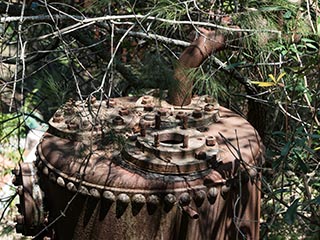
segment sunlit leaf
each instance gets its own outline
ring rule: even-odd
[[[276,83],[272,82],[267,82],[255,81],[251,81],[252,84],[255,84],[259,86],[260,87],[271,87],[277,85]]]
[[[277,83],[282,79],[284,75],[286,75],[285,71],[284,73],[283,71],[278,77],[276,81]]]
[[[275,77],[271,74],[269,74],[268,76],[275,84],[276,82],[276,81]]]

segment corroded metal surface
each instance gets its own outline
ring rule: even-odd
[[[16,205],[18,206],[19,215],[16,216],[15,220],[17,224],[16,226],[17,232],[21,233],[25,235],[34,235],[38,233],[45,225],[46,217],[45,213],[43,209],[43,199],[44,197],[39,185],[38,186],[38,181],[37,170],[33,163],[22,163],[19,168],[16,168],[13,172],[15,176],[13,183],[17,186],[17,193],[20,198],[20,203]]]
[[[94,98],[89,99],[85,102],[70,101],[58,110],[50,121],[50,129],[44,136],[38,147],[38,158],[36,164],[40,180],[40,185],[45,193],[45,207],[49,212],[49,223],[54,222],[54,239],[233,239],[245,236],[249,239],[258,239],[259,233],[260,196],[259,189],[259,168],[262,158],[262,148],[259,137],[247,121],[231,111],[220,106],[210,97],[194,97],[189,105],[182,107],[177,107],[151,96],[144,96],[140,98],[119,98],[108,101],[99,101]]]

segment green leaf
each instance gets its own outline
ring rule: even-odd
[[[295,152],[295,154],[297,158],[297,163],[300,168],[305,174],[309,172],[310,170],[309,165],[305,163],[298,153]]]
[[[295,199],[293,203],[291,205],[287,210],[285,214],[284,220],[290,225],[292,225],[294,222],[296,218],[298,205],[299,203],[299,198]]]
[[[291,142],[290,142],[286,143],[286,144],[281,150],[281,156],[286,156],[288,153],[291,147]]]

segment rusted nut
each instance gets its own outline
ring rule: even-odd
[[[73,192],[77,191],[77,189],[75,185],[73,184],[75,183],[70,182],[69,183],[68,182],[66,186],[69,191],[73,191]]]
[[[115,100],[110,98],[111,99],[108,99],[107,103],[108,107],[114,107],[116,105],[116,101]]]
[[[112,123],[118,126],[125,124],[124,123],[124,119],[122,117],[118,116],[116,116],[113,120],[112,122],[114,122]]]
[[[164,199],[165,204],[170,207],[172,207],[174,205],[176,201],[176,197],[172,194],[167,194]]]
[[[213,187],[209,188],[209,189],[207,193],[207,197],[210,203],[213,203],[217,197],[218,193],[218,191],[216,187]]]
[[[195,111],[192,112],[192,116],[197,119],[202,117],[202,112],[201,108],[197,108],[193,110]]]
[[[188,119],[189,119],[188,115],[185,114],[182,118],[182,127],[183,129],[187,129],[188,127]]]
[[[193,198],[195,203],[197,207],[200,207],[203,203],[206,197],[206,192],[204,190],[200,190],[196,192]]]
[[[53,117],[52,120],[53,122],[58,123],[62,122],[64,119],[63,115],[62,114],[62,113],[57,114],[57,112],[56,112]]]
[[[119,115],[124,116],[125,116],[129,115],[129,111],[127,107],[124,107],[119,110]]]
[[[90,122],[90,121],[86,119],[87,120],[83,120],[82,123],[82,129],[88,131],[89,129],[90,131],[92,126]]]
[[[158,114],[163,117],[167,116],[168,112],[168,109],[164,108],[161,108],[158,110]]]
[[[104,199],[105,199],[110,202],[114,202],[116,199],[115,194],[110,191],[104,191],[102,195]]]
[[[89,192],[90,194],[90,195],[96,198],[100,198],[101,197],[100,193],[97,189],[93,188],[92,189],[91,188]]]
[[[216,144],[216,138],[213,136],[207,136],[206,139],[206,145],[209,146],[215,146]]]
[[[207,112],[211,112],[211,111],[215,110],[215,109],[214,105],[210,104],[208,104],[204,106],[204,110]]]
[[[65,187],[65,182],[63,178],[59,176],[56,181],[59,186],[64,187]]]
[[[214,122],[218,122],[220,119],[220,117],[219,110],[214,110],[212,114],[212,118]]]
[[[153,111],[154,107],[154,105],[152,104],[146,104],[144,107],[144,111],[148,111],[149,112]]]
[[[90,99],[90,104],[94,104],[96,101],[97,100],[95,96],[91,96]]]
[[[182,193],[179,198],[179,202],[182,206],[186,206],[190,204],[191,200],[191,197],[189,193],[185,192],[186,193]]]
[[[185,112],[179,111],[176,115],[176,119],[180,119],[179,120],[183,119],[183,117],[187,114]]]
[[[182,208],[183,210],[190,218],[195,220],[199,218],[199,213],[194,210],[194,209],[189,206],[183,206]]]
[[[198,152],[195,153],[195,158],[199,160],[205,160],[207,156],[206,152],[202,151]]]
[[[89,192],[87,188],[83,186],[80,186],[78,191],[80,191],[78,192],[84,195],[89,195]]]
[[[146,203],[146,199],[144,195],[140,194],[135,194],[132,198],[132,204],[140,205],[144,205]]]
[[[157,132],[154,136],[154,147],[158,148],[160,145],[160,138],[158,133]]]
[[[18,224],[24,224],[24,216],[22,215],[16,215],[14,221]]]
[[[78,123],[74,122],[70,122],[67,124],[67,128],[70,130],[77,130],[79,127]]]
[[[188,148],[189,146],[189,135],[184,135],[183,138],[183,146],[181,147],[185,148]]]
[[[160,114],[156,114],[155,117],[155,129],[159,130],[161,127],[161,118]]]
[[[119,194],[117,197],[117,201],[122,204],[126,205],[130,203],[130,198],[127,194],[123,193]]]
[[[143,96],[141,103],[144,104],[148,104],[152,103],[152,97],[150,96]]]
[[[147,199],[147,204],[149,204],[153,206],[158,206],[160,204],[160,200],[158,196],[156,195],[150,195]]]
[[[95,125],[94,126],[94,130],[99,132],[102,131],[102,125],[101,124],[97,124]]]

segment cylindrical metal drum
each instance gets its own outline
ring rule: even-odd
[[[38,147],[38,156],[34,167],[30,167],[36,180],[30,185],[30,171],[23,171],[17,174],[26,190],[19,194],[24,201],[21,212],[29,222],[17,224],[20,231],[35,235],[44,228],[52,230],[51,237],[58,240],[82,239],[138,239],[204,239],[259,239],[260,191],[259,167],[263,159],[263,148],[260,138],[252,126],[244,119],[230,110],[220,106],[209,96],[194,97],[189,105],[181,107],[171,105],[165,101],[151,96],[144,96],[140,98],[120,98],[101,101],[91,98],[85,102],[69,101],[56,112],[50,122],[50,127]],[[32,206],[33,214],[26,213],[24,205]],[[33,194],[40,185],[42,192]]]

